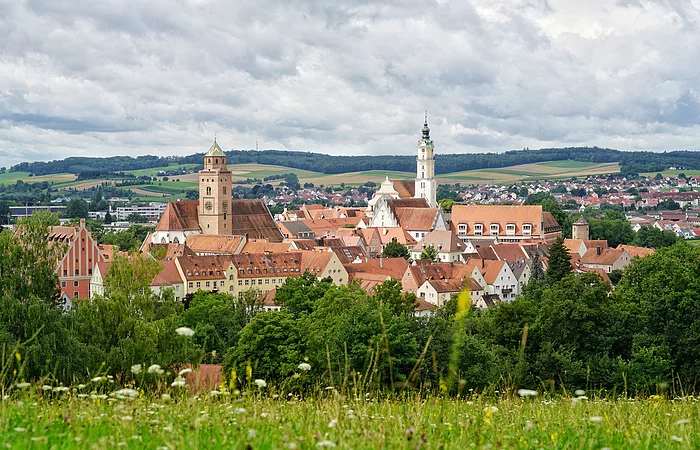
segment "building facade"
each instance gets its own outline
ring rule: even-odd
[[[417,173],[415,183],[415,198],[422,198],[426,200],[431,208],[437,207],[437,182],[435,178],[435,169],[434,144],[430,137],[430,131],[427,121],[427,113],[426,111],[424,125],[422,129],[422,137],[418,144],[417,167]]]
[[[203,234],[226,235],[231,234],[232,226],[230,211],[232,178],[232,174],[227,167],[226,156],[215,140],[204,158],[204,168],[199,173],[199,222]]]

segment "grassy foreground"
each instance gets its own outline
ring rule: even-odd
[[[696,399],[691,397],[682,399],[610,400],[555,398],[445,399],[441,398],[393,400],[361,399],[342,399],[331,390],[322,393],[316,398],[277,397],[263,391],[247,396],[229,395],[225,392],[195,396],[173,394],[171,399],[153,398],[133,390],[134,399],[118,395],[86,395],[77,390],[63,392],[41,391],[34,393],[17,392],[4,396],[0,418],[0,445],[10,448],[238,448],[267,449],[290,448],[389,448],[393,449],[436,448],[573,448],[577,449],[626,448],[699,448],[700,440],[697,430],[699,407]]]

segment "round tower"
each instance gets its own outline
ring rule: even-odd
[[[574,239],[589,240],[590,231],[589,227],[589,223],[581,216],[577,221],[572,224],[572,238]]]

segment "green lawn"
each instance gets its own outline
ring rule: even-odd
[[[562,160],[560,161],[553,161],[537,163],[539,165],[548,167],[563,168],[584,168],[593,166],[598,164],[596,163],[582,161],[568,160]]]
[[[263,388],[240,394],[222,389],[197,395],[160,388],[171,397],[161,400],[160,392],[153,394],[133,390],[116,394],[117,388],[91,383],[83,389],[72,388],[63,393],[40,389],[34,393],[10,391],[3,401],[0,419],[0,442],[10,448],[88,449],[92,448],[205,449],[231,448],[236,449],[325,449],[438,449],[501,448],[524,449],[655,449],[659,448],[691,449],[700,447],[698,428],[700,409],[695,398],[631,400],[574,400],[568,397],[540,398],[484,398],[476,396],[458,399],[405,397],[400,400],[377,399],[372,396],[342,397],[330,388],[304,398],[282,392],[269,392]]]
[[[178,170],[190,170],[195,169],[202,166],[199,164],[181,164],[179,165],[174,165],[158,167],[146,169],[142,169],[129,171],[125,171],[125,173],[130,173],[136,176],[157,176],[159,171]]]

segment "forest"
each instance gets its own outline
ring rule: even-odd
[[[185,304],[175,301],[172,292],[153,293],[147,286],[159,269],[159,262],[142,257],[116,258],[106,280],[106,294],[78,303],[67,312],[58,301],[58,280],[53,267],[61,246],[48,244],[45,238],[51,218],[37,213],[20,226],[21,241],[6,232],[0,233],[0,342],[6,354],[18,356],[3,359],[0,382],[6,384],[47,378],[69,384],[108,374],[126,383],[133,375],[129,370],[135,364],[176,367],[188,364],[221,363],[228,377],[265,379],[268,384],[295,391],[321,386],[354,385],[363,392],[413,389],[445,393],[525,387],[557,391],[576,389],[603,389],[629,393],[696,392],[700,385],[700,361],[696,355],[700,344],[700,250],[680,242],[634,262],[626,268],[614,289],[595,274],[575,275],[561,241],[551,248],[547,271],[536,262],[531,281],[517,299],[481,312],[471,309],[468,293],[454,298],[427,318],[414,316],[415,296],[402,292],[400,283],[391,280],[366,293],[357,281],[341,287],[309,274],[288,279],[274,297],[281,311],[266,311],[252,292],[238,300],[222,293],[199,292]],[[174,332],[183,326],[194,331],[190,340]],[[297,371],[303,361],[304,377]]]
[[[438,154],[436,158],[436,173],[441,174],[467,170],[504,167],[549,161],[571,160],[597,163],[608,163],[619,162],[624,173],[632,173],[660,171],[672,166],[688,169],[700,169],[700,153],[689,151],[656,152],[624,151],[594,147],[575,147],[571,148],[552,148],[532,150],[515,150],[497,153]],[[237,164],[256,163],[282,166],[331,174],[373,170],[385,170],[411,172],[415,171],[415,155],[387,156],[339,156],[297,151],[265,150],[260,151],[246,150],[232,150],[226,152],[229,162]],[[118,156],[103,158],[73,157],[49,162],[24,162],[11,167],[9,171],[23,171],[38,175],[62,173],[87,174],[99,174],[103,175],[125,171],[151,168],[177,164],[202,164],[203,152],[188,156],[159,157],[147,155],[136,157]]]

